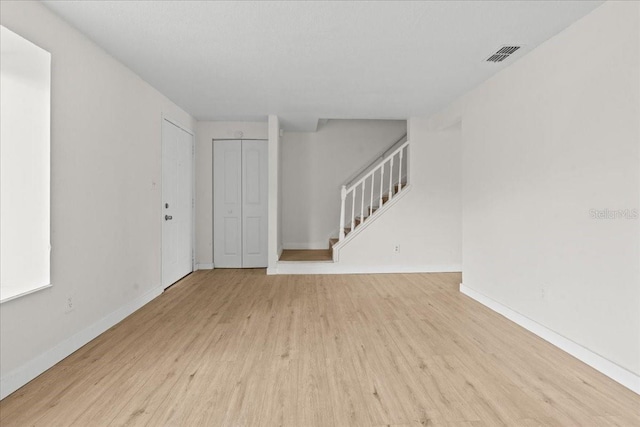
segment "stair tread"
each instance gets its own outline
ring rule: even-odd
[[[405,182],[400,183],[402,184],[398,184],[398,183],[394,185],[394,193],[397,193],[400,185],[402,186],[402,188],[406,187],[407,183]]]
[[[319,250],[288,250],[284,249],[280,257],[279,261],[296,261],[307,262],[320,261],[324,262],[333,260],[333,256],[331,250],[327,249]]]

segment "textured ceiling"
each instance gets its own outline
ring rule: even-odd
[[[340,2],[77,1],[45,1],[46,5],[199,120],[261,120],[268,114],[278,114],[288,129],[314,129],[319,118],[405,119],[411,116],[434,113],[597,7],[603,2],[553,1]],[[523,44],[523,48],[502,64],[494,64],[482,61],[504,44]]]

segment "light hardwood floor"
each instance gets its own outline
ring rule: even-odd
[[[342,426],[425,425],[522,426],[553,425],[557,426],[640,425],[640,397],[535,336],[458,292],[459,274],[419,274],[323,276],[266,276],[263,270],[217,270],[195,272],[155,300],[0,403],[1,426],[105,426],[109,425],[188,426]]]

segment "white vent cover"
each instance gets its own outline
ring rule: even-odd
[[[498,63],[503,61],[513,54],[515,52],[521,48],[521,46],[504,46],[500,48],[486,59],[486,62],[491,62]]]

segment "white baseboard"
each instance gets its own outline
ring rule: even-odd
[[[199,270],[209,270],[214,269],[214,264],[212,263],[197,263],[196,266],[196,271]]]
[[[363,266],[351,265],[346,265],[329,261],[323,262],[295,262],[279,261],[275,269],[268,269],[266,274],[378,274],[401,273],[424,273],[457,272],[461,272],[461,265],[367,265]]]
[[[0,380],[0,400],[4,398],[32,380],[45,371],[89,342],[158,296],[163,292],[162,285],[154,288],[117,310],[111,313],[50,349],[3,376]]]
[[[529,318],[522,315],[494,300],[460,283],[460,292],[466,295],[524,328],[571,355],[617,382],[640,395],[640,376],[612,362]]]
[[[269,267],[266,270],[266,274],[269,275],[277,275],[278,273],[278,272],[277,268],[273,268]]]

